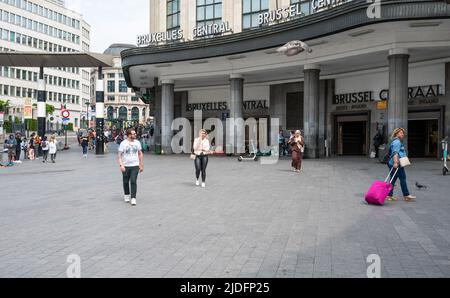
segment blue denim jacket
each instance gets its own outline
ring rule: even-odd
[[[407,155],[407,153],[403,144],[398,138],[395,138],[391,143],[389,165],[392,166],[394,165],[394,158],[395,154],[398,154],[399,158],[406,157]]]

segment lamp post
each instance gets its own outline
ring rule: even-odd
[[[89,127],[89,111],[90,101],[85,101],[86,107],[86,129],[90,128]]]

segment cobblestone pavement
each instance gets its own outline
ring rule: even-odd
[[[81,256],[81,277],[357,277],[366,278],[368,254],[377,254],[381,257],[382,277],[450,277],[450,177],[442,177],[440,161],[413,160],[414,164],[408,171],[410,189],[419,197],[416,203],[397,202],[378,207],[365,204],[363,197],[373,179],[385,179],[387,167],[365,158],[343,158],[304,161],[304,171],[300,175],[290,171],[290,161],[285,159],[274,165],[263,165],[254,162],[238,163],[235,158],[214,157],[210,159],[206,190],[195,186],[193,163],[187,156],[161,156],[147,155],[145,172],[139,176],[138,207],[132,207],[122,202],[121,175],[113,153],[101,158],[91,154],[84,160],[77,145],[69,152],[59,153],[56,165],[29,161],[9,169],[0,169],[0,185],[2,192],[0,203],[0,277],[65,277],[70,253]],[[417,181],[428,186],[429,190],[417,191],[413,185]]]

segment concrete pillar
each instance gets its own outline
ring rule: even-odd
[[[394,129],[400,127],[408,130],[408,86],[409,64],[409,55],[407,49],[394,49],[389,52],[389,91],[388,114],[388,135],[390,136]],[[407,147],[407,139],[404,140],[405,147]]]
[[[102,67],[98,67],[98,75],[96,87],[96,155],[104,155],[104,132],[103,134],[104,126],[104,85],[103,78]]]
[[[443,134],[444,138],[446,136],[450,136],[450,85],[450,63],[446,63],[445,70],[445,77],[446,75],[445,82],[445,88],[446,88],[444,97],[445,99],[446,106],[445,117],[445,124]]]
[[[230,112],[230,118],[236,120],[243,119],[244,89],[243,91],[244,80],[243,76],[238,74],[232,74],[230,77],[230,102],[229,106]],[[233,145],[233,153],[242,153],[240,149],[242,146],[239,136],[245,136],[245,128],[239,125],[235,125],[233,129],[229,132]]]
[[[41,66],[38,81],[38,85],[37,106],[38,128],[38,135],[42,137],[45,135],[46,131],[46,84],[44,76],[44,70]]]
[[[174,119],[174,80],[162,80],[161,110],[161,126],[162,130],[161,141],[162,150],[167,154],[172,154],[171,141],[173,136],[172,127],[172,123]]]
[[[319,158],[319,112],[320,104],[319,106],[320,74],[320,68],[318,65],[310,64],[304,66],[304,136],[306,145],[305,150],[305,157],[310,158]]]

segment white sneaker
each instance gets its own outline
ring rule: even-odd
[[[131,200],[131,205],[136,206],[137,204],[136,199],[134,198],[132,199]]]
[[[125,195],[124,198],[125,203],[130,203],[130,199],[131,199],[130,195]]]
[[[200,183],[197,179],[196,184],[196,186],[200,186]]]
[[[203,188],[207,187],[205,186],[207,185],[203,182],[201,186]]]

